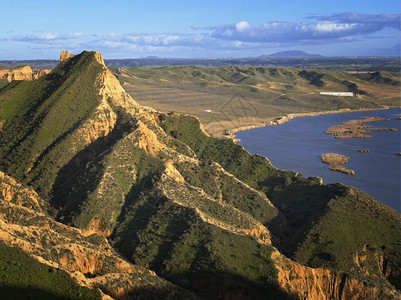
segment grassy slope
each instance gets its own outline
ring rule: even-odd
[[[381,251],[373,251],[372,258],[366,263],[368,271],[382,277],[386,273],[380,265],[380,260],[377,255],[381,253],[384,257],[389,270],[386,275],[395,286],[400,289],[400,276],[399,271],[401,264],[399,253],[401,249],[401,245],[398,241],[401,236],[401,221],[398,213],[363,193],[341,185],[322,185],[314,178],[305,179],[292,173],[274,169],[267,160],[256,155],[250,155],[244,150],[230,141],[208,138],[200,132],[196,119],[171,115],[171,118],[165,119],[161,125],[166,131],[174,134],[179,140],[187,142],[196,153],[206,161],[216,161],[237,177],[252,186],[264,192],[280,211],[279,215],[267,225],[278,239],[275,244],[281,251],[303,263],[315,267],[323,267],[352,272],[361,273],[365,272],[363,267],[356,265],[353,260],[356,251],[363,251],[365,244]]]
[[[251,155],[241,147],[229,140],[211,138],[204,135],[199,128],[199,121],[194,118],[173,115],[162,121],[161,125],[168,133],[177,135],[178,139],[183,142],[188,144],[205,163],[218,162],[228,171],[239,179],[256,189],[265,193],[272,202],[279,208],[284,206],[288,206],[288,212],[295,211],[298,217],[292,217],[289,225],[293,228],[287,228],[291,233],[291,237],[286,239],[290,240],[299,234],[294,233],[301,228],[303,233],[313,220],[323,212],[327,202],[337,193],[340,194],[341,190],[335,186],[321,186],[317,178],[304,178],[300,175],[293,172],[279,170],[273,167],[267,159],[258,155]],[[271,225],[270,229],[277,235],[282,235],[282,230],[280,217],[277,218],[278,225],[274,220],[270,220]],[[254,202],[254,217],[258,211],[257,206]],[[296,241],[292,241],[292,244],[298,242],[302,235]],[[307,200],[310,205],[304,205]],[[309,222],[304,222],[306,217]]]
[[[193,210],[170,202],[165,199],[159,199],[156,207],[153,192],[147,192],[134,203],[114,235],[115,245],[123,255],[131,259],[136,263],[156,271],[160,275],[207,298],[217,298],[240,292],[247,293],[253,297],[260,298],[268,295],[272,297],[285,298],[276,285],[276,270],[270,259],[271,250],[270,246],[258,244],[254,239],[248,236],[237,235],[204,222],[195,214]]]
[[[13,82],[0,90],[0,118],[5,121],[0,136],[3,142],[0,152],[1,168],[21,181],[30,183],[48,193],[57,170],[60,166],[59,162],[68,159],[70,154],[67,150],[73,141],[68,139],[68,134],[79,126],[82,121],[86,119],[98,103],[98,97],[94,85],[95,79],[101,67],[95,60],[91,52],[86,52],[72,59],[62,63],[47,76],[35,81]],[[32,166],[32,170],[28,175],[26,171]]]
[[[0,242],[0,294],[3,299],[88,299],[101,299],[100,292],[96,290],[92,290],[78,285],[65,271],[47,266],[30,257],[20,249],[7,246]]]
[[[362,192],[352,188],[343,196],[337,199],[333,199],[327,212],[312,229],[297,250],[295,257],[299,262],[314,267],[321,267],[348,270],[358,274],[374,274],[379,277],[387,273],[391,283],[400,289],[401,285],[400,259],[401,255],[401,215],[395,211]],[[360,256],[360,261],[355,257]]]

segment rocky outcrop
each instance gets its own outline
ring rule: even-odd
[[[91,288],[99,288],[106,294],[116,298],[129,299],[129,294],[136,290],[152,288],[153,293],[159,291],[160,298],[165,293],[178,296],[182,293],[182,297],[192,297],[189,293],[183,292],[176,286],[160,278],[153,272],[146,269],[129,263],[118,255],[103,237],[95,234],[88,235],[78,229],[56,222],[43,210],[44,202],[34,191],[21,185],[0,171],[0,240],[7,245],[21,249],[34,258],[56,269],[62,269],[66,271],[82,285]]]
[[[318,299],[337,299],[341,300],[354,299],[401,299],[401,293],[389,284],[385,285],[379,285],[369,282],[367,277],[365,281],[362,277],[358,279],[346,273],[327,269],[313,268],[301,265],[285,257],[277,251],[272,254],[272,258],[278,271],[278,281],[281,287],[289,293],[295,299],[311,300]]]
[[[70,54],[69,51],[65,50],[63,51],[61,51],[60,58],[60,62],[64,61],[75,56],[75,54]]]
[[[62,50],[60,56],[60,62],[64,61],[76,56],[76,54],[68,53],[70,52],[66,50]],[[104,61],[102,55],[98,52],[96,52],[95,55],[96,60],[100,63],[104,65]]]
[[[33,79],[37,79],[42,77],[50,73],[51,71],[52,70],[44,69],[33,69]]]
[[[9,82],[13,81],[14,80],[32,80],[37,79],[51,72],[50,71],[50,70],[41,69],[33,70],[27,65],[19,67],[10,69],[0,69],[0,79],[5,79]]]

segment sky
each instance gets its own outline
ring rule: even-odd
[[[61,50],[67,50],[71,53],[79,53],[86,49],[101,52],[106,59],[129,58],[138,58],[152,56],[172,58],[201,58],[254,57],[289,50],[301,50],[309,53],[330,56],[400,56],[400,0],[394,0],[234,0],[181,0],[106,0],[70,0],[66,1],[50,0],[0,0],[0,60],[47,59],[58,59]]]

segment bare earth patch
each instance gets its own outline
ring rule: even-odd
[[[371,138],[371,135],[366,134],[375,131],[385,131],[383,130],[397,131],[397,128],[374,128],[370,125],[366,125],[366,123],[372,122],[390,120],[387,118],[376,117],[365,117],[359,120],[351,120],[347,122],[343,122],[343,123],[339,125],[335,125],[326,130],[325,134],[332,134],[336,138],[340,139],[351,138]]]
[[[329,169],[333,171],[336,171],[351,175],[355,175],[355,171],[350,169],[346,168],[342,165],[348,162],[350,158],[341,154],[331,153],[326,153],[321,155],[321,159],[323,163],[325,163],[329,164]]]

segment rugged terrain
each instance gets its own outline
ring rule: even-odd
[[[301,174],[278,170],[264,157],[250,154],[231,140],[208,137],[197,117],[173,113],[164,113],[139,105],[128,95],[105,65],[102,56],[96,52],[84,52],[76,56],[65,59],[48,75],[33,81],[13,81],[0,90],[0,183],[1,249],[8,273],[0,273],[0,289],[10,294],[28,291],[38,298],[42,295],[65,296],[59,287],[61,278],[68,277],[70,297],[86,299],[92,297],[176,299],[199,298],[211,299],[224,298],[247,299],[401,299],[401,218],[400,214],[360,191],[338,184],[322,185],[319,178],[304,178]],[[27,273],[30,264],[48,271],[37,277],[17,275]],[[28,265],[15,263],[17,256],[29,261]]]
[[[37,79],[51,72],[49,71],[51,70],[43,69],[36,69],[32,70],[29,65],[25,65],[20,67],[12,68],[0,68],[0,80],[6,82],[4,81],[10,82],[14,80],[32,80]]]

